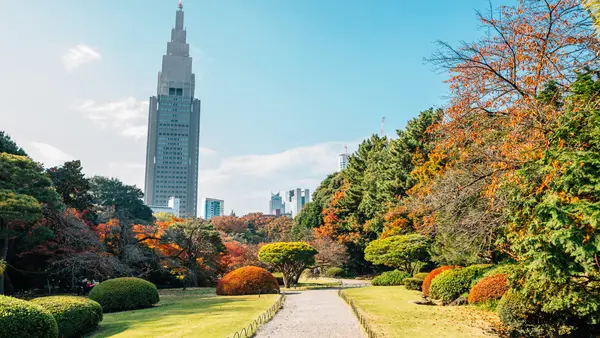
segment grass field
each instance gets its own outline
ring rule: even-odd
[[[161,299],[158,306],[148,309],[106,314],[97,331],[93,333],[91,337],[215,337],[223,338],[246,326],[277,301],[278,295],[244,296],[216,296],[213,288],[198,288],[185,290],[160,290]]]
[[[495,319],[495,313],[483,311],[467,306],[460,307],[416,305],[410,301],[421,299],[420,292],[407,290],[402,286],[392,286],[370,287],[344,290],[343,292],[352,299],[371,324],[374,330],[382,337],[409,337],[413,338],[428,337],[447,337],[451,338],[468,337],[497,337],[491,331],[491,324]]]

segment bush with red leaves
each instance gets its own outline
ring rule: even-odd
[[[268,294],[279,293],[279,284],[273,275],[265,269],[254,266],[246,266],[227,273],[222,279],[217,282],[216,293],[219,295],[237,295],[260,294]]]
[[[424,296],[428,297],[429,293],[429,289],[431,285],[432,280],[436,277],[441,273],[447,270],[456,269],[454,268],[459,268],[459,266],[442,266],[431,271],[425,278],[422,285],[422,289]]]
[[[505,274],[497,274],[481,279],[471,290],[469,294],[468,299],[469,304],[481,303],[494,300],[498,300],[508,291],[509,287],[507,279]]]

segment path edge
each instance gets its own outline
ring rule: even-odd
[[[355,303],[353,299],[351,299],[342,289],[338,289],[338,296],[344,300],[347,305],[351,308],[352,312],[359,322],[362,328],[367,335],[368,338],[378,338],[377,334],[368,321],[366,317],[358,308]]]
[[[286,297],[285,293],[281,293],[278,298],[272,306],[260,315],[249,324],[245,327],[237,331],[233,334],[226,337],[229,338],[250,338],[255,336],[258,331],[260,327],[268,322],[276,315],[283,305],[285,301]]]

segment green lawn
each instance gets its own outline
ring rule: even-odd
[[[147,309],[106,314],[98,329],[91,337],[216,337],[223,338],[246,326],[276,302],[278,295],[228,296],[216,296],[213,288],[199,288],[184,290],[160,290],[161,299],[159,305],[153,308]]]
[[[344,290],[347,296],[354,300],[359,309],[367,316],[369,322],[378,335],[384,337],[409,337],[413,338],[426,337],[496,337],[491,331],[490,321],[494,321],[495,313],[482,311],[468,306],[460,307],[417,305],[410,302],[421,299],[420,292],[407,290],[402,286],[391,286],[368,287]]]

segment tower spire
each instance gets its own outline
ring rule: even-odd
[[[182,10],[183,8],[182,0],[179,0],[178,6],[179,10]]]

